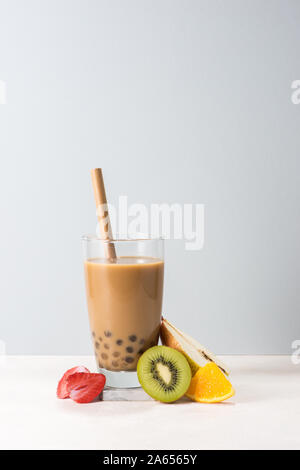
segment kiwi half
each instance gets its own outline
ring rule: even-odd
[[[144,390],[153,398],[162,402],[173,402],[177,400],[185,394],[190,384],[192,375],[190,367],[187,360],[181,352],[166,346],[154,346],[146,351],[140,358],[137,365],[137,373],[139,381]]]

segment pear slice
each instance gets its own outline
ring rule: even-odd
[[[168,346],[181,352],[185,356],[188,361],[192,371],[193,376],[199,368],[205,366],[209,362],[214,362],[227,376],[229,373],[228,368],[213,354],[197,341],[187,334],[182,332],[164,318],[163,317],[160,332],[161,340],[163,345]]]

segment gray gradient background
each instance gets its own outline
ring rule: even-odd
[[[103,166],[110,201],[115,203],[119,194],[127,194],[130,202],[196,202],[205,204],[205,245],[202,252],[186,252],[181,241],[167,242],[164,314],[179,327],[188,331],[217,353],[291,353],[291,341],[300,337],[299,243],[300,239],[299,195],[300,107],[291,103],[291,82],[300,78],[300,1],[194,0],[119,0],[0,0],[0,78],[7,82],[8,104],[0,106],[1,302],[0,339],[6,342],[8,354],[85,354],[91,351],[83,284],[80,235],[95,230],[95,214],[89,171],[94,166]]]

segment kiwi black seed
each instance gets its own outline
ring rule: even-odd
[[[166,346],[154,346],[146,351],[140,358],[137,365],[137,373],[139,381],[144,390],[154,399],[164,402],[173,402],[177,400],[185,394],[190,384],[192,375],[190,367],[186,359],[183,354],[176,350]]]

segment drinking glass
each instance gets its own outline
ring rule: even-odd
[[[87,302],[92,339],[99,372],[103,373],[106,377],[106,383],[107,387],[130,388],[139,386],[136,372],[137,362],[144,351],[158,343],[161,318],[163,291],[164,267],[164,239],[138,238],[105,240],[92,235],[84,235],[82,239],[84,255],[84,266]],[[117,257],[113,259],[107,259],[108,243],[113,243]]]

